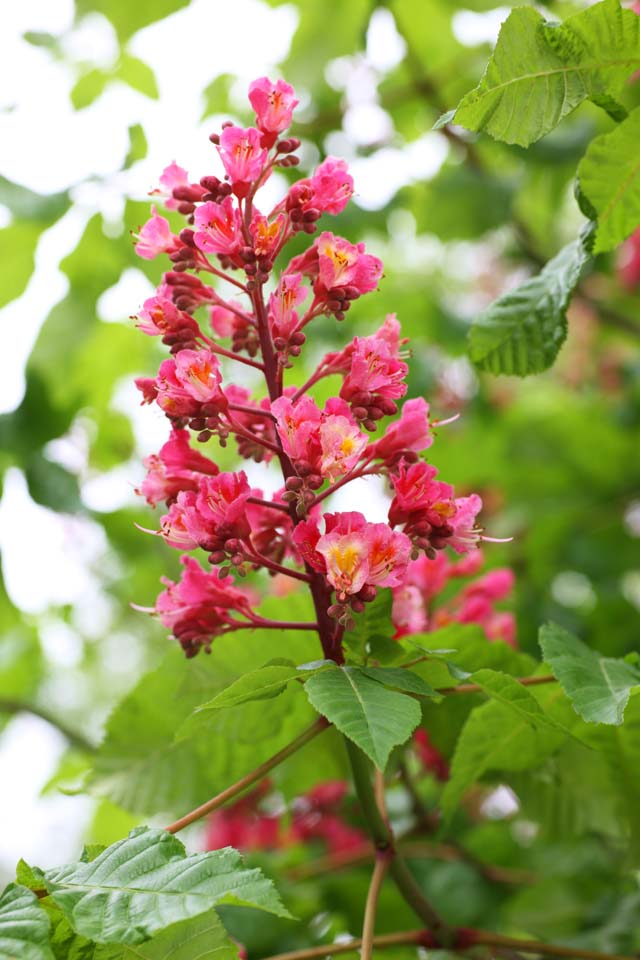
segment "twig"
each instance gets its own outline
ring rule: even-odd
[[[58,719],[42,708],[16,700],[6,699],[0,699],[0,713],[15,714],[27,712],[45,721],[58,730],[68,741],[71,745],[85,752],[94,753],[96,748],[84,735],[70,728],[62,721]]]
[[[471,683],[456,686],[436,689],[439,694],[449,695],[456,694],[479,693],[484,692],[480,685]],[[533,686],[557,682],[557,678],[551,675],[545,675],[543,676],[535,677],[514,678],[519,683],[524,686]]]
[[[371,879],[365,907],[361,949],[361,960],[371,960],[375,930],[375,923],[380,890],[389,866],[390,861],[388,856],[381,854],[376,857],[374,869]]]
[[[277,753],[254,770],[208,801],[165,828],[168,833],[174,834],[220,807],[259,780],[329,726],[328,721],[321,716],[310,727]]]
[[[363,942],[361,938],[354,938],[350,941],[328,944],[271,956],[268,960],[312,960],[332,955],[359,951]],[[425,930],[411,931],[381,935],[373,937],[373,946],[377,949],[402,945],[423,945],[425,938]]]

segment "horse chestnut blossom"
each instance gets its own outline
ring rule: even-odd
[[[427,614],[434,582],[443,584],[474,556],[483,534],[476,520],[483,504],[474,492],[461,497],[423,456],[434,444],[436,422],[424,397],[406,399],[409,356],[398,319],[392,313],[370,335],[353,337],[342,350],[324,355],[309,377],[295,376],[318,317],[345,321],[359,298],[375,292],[383,274],[383,264],[372,252],[332,231],[326,219],[342,213],[355,188],[345,160],[329,156],[307,177],[295,181],[271,210],[261,205],[261,189],[275,169],[297,167],[300,141],[286,133],[298,101],[290,84],[261,76],[249,86],[256,124],[245,129],[228,122],[212,135],[212,166],[196,184],[175,160],[164,169],[154,194],[171,212],[172,224],[153,207],[151,217],[135,237],[137,253],[145,259],[167,256],[167,267],[155,295],[144,302],[136,323],[143,334],[159,338],[170,352],[155,375],[136,379],[144,403],[155,405],[168,419],[169,440],[145,462],[147,473],[138,490],[151,506],[166,505],[156,532],[169,546],[186,552],[179,582],[167,581],[153,611],[191,657],[210,646],[216,636],[240,629],[305,629],[318,632],[324,658],[343,663],[343,637],[381,590],[393,590],[393,618],[398,637],[448,619],[482,623],[490,637],[509,635],[508,625],[492,607],[511,588],[507,573],[495,570],[467,588],[454,603]],[[312,597],[316,619],[302,623],[272,620],[258,615],[259,591],[235,582],[259,571],[289,579]],[[350,482],[372,476],[384,477],[391,494],[387,522],[372,522],[363,511],[337,511],[324,501]],[[234,438],[239,461],[255,461],[280,479],[266,485],[277,492],[267,497],[238,465],[216,464],[216,445],[224,446]],[[334,395],[320,400],[313,389],[326,377],[340,378]],[[301,235],[309,235],[308,249],[288,258],[286,246]],[[463,558],[454,563],[445,558],[446,547]],[[208,444],[207,454],[198,452],[197,444]]]

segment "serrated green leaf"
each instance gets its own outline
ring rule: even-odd
[[[212,715],[221,709],[230,708],[252,701],[271,699],[282,693],[291,680],[301,678],[298,670],[293,664],[289,666],[283,665],[268,665],[246,674],[220,692],[216,697],[198,706],[179,728],[177,735],[179,740],[190,736],[210,723]]]
[[[631,234],[640,223],[640,152],[637,147],[640,142],[640,107],[636,109],[611,132],[594,138],[578,168],[578,179],[581,193],[588,203],[587,208],[594,211],[597,219],[594,247],[594,253],[612,250]]]
[[[0,960],[53,960],[53,954],[49,945],[49,936],[50,924],[47,916],[38,903],[37,897],[25,887],[14,884],[10,884],[0,897]]]
[[[442,697],[428,683],[409,669],[376,667],[362,667],[362,673],[369,677],[386,686],[424,697],[438,698]]]
[[[581,271],[589,258],[584,241],[580,238],[562,249],[538,274],[498,299],[476,319],[469,332],[469,355],[479,368],[495,374],[526,376],[541,372],[553,363],[566,337],[567,331],[566,311],[573,291],[579,280]]]
[[[588,647],[575,637],[554,623],[541,627],[539,640],[543,656],[569,698],[575,711],[587,722],[619,725],[623,723],[625,709],[632,689],[640,684],[640,671],[624,660],[604,657]]]
[[[563,730],[561,724],[545,714],[540,705],[525,686],[507,674],[486,668],[482,668],[473,674],[473,682],[480,686],[488,696],[510,708],[524,719],[537,726],[546,727],[553,730]]]
[[[473,130],[486,132],[496,139],[525,147],[544,136],[583,101],[590,98],[597,103],[610,104],[622,90],[625,80],[640,64],[640,26],[636,15],[630,10],[622,10],[618,0],[604,0],[569,18],[562,24],[547,23],[540,13],[529,7],[513,9],[502,26],[493,55],[478,86],[463,98],[455,112],[454,122]]]
[[[411,697],[388,689],[366,675],[358,667],[343,667],[337,669],[324,671],[310,678],[305,685],[305,691],[312,705],[344,734],[365,752],[379,769],[383,771],[392,748],[405,742],[420,722],[421,714],[419,704]]]
[[[460,734],[451,764],[450,777],[442,794],[442,810],[445,817],[450,818],[465,791],[489,771],[522,771],[535,766],[556,750],[565,738],[565,734],[526,716],[514,717],[513,708],[495,700],[484,704],[472,710]]]
[[[165,831],[141,827],[132,831],[128,838],[110,846],[92,862],[71,864],[45,872],[45,881],[51,897],[63,912],[77,933],[99,943],[141,943],[172,924],[198,915],[221,903],[255,907],[280,916],[288,916],[270,880],[266,879],[260,870],[243,868],[240,854],[231,848],[187,856],[183,844]]]
[[[230,939],[214,910],[201,916],[175,924],[146,942],[132,948],[124,946],[101,945],[97,947],[91,960],[237,960],[239,953],[238,945]]]

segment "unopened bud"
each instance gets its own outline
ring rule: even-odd
[[[316,490],[320,489],[323,485],[325,479],[319,474],[311,474],[307,479],[307,486],[312,490]]]
[[[219,145],[220,141],[220,135],[217,133],[213,133],[209,135],[209,139],[213,144],[218,145]]]
[[[350,603],[352,611],[355,613],[362,613],[365,608],[365,604],[360,600],[356,598],[352,598]]]
[[[285,349],[287,345],[287,341],[283,337],[279,336],[279,337],[274,338],[273,343],[274,348],[278,351],[281,351]]]
[[[327,612],[328,616],[334,619],[336,619],[344,614],[344,607],[339,604],[334,604],[328,607]]]
[[[368,418],[363,421],[363,425],[367,431],[371,432],[375,432],[377,428],[377,425],[375,421],[369,418]]]
[[[291,491],[296,491],[301,489],[303,485],[303,480],[299,477],[292,476],[287,479],[285,485],[286,490]]]
[[[377,594],[377,588],[372,585],[365,585],[359,592],[358,597],[361,601],[365,603],[372,602],[376,598]]]
[[[306,342],[306,338],[305,334],[301,331],[297,331],[292,334],[290,338],[290,343],[297,346],[302,346]]]
[[[300,355],[301,351],[301,347],[296,345],[293,345],[289,347],[289,352],[291,356],[297,357]]]
[[[212,565],[217,565],[225,560],[226,556],[225,552],[223,550],[220,550],[209,553],[208,560]]]
[[[211,438],[212,434],[209,430],[205,430],[200,432],[197,436],[198,442],[205,443]]]
[[[301,477],[306,477],[314,472],[312,465],[308,461],[302,460],[298,460],[295,465],[297,473]]]
[[[220,185],[221,181],[217,177],[208,175],[202,177],[199,182],[202,187],[209,192],[216,193]]]

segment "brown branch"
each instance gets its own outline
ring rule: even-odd
[[[362,938],[354,938],[350,941],[329,944],[280,954],[272,956],[267,960],[311,960],[342,953],[357,952],[362,946]],[[425,930],[411,931],[380,935],[373,938],[373,946],[377,949],[402,945],[423,945],[425,940]]]
[[[456,686],[436,689],[438,693],[446,695],[474,693],[480,693],[484,692],[483,688],[479,685],[470,683]],[[524,686],[533,686],[557,682],[556,676],[548,675],[536,677],[513,678],[519,683]]]
[[[581,958],[581,960],[632,960],[632,958],[622,955],[586,950],[582,948],[541,943],[536,941],[522,940],[480,930],[471,930],[470,933],[473,943],[510,949],[523,953],[532,953],[546,956],[564,958]]]
[[[277,753],[254,770],[208,801],[165,828],[168,833],[174,834],[222,806],[227,802],[261,779],[275,767],[281,763],[329,726],[328,721],[321,716],[310,727]]]
[[[361,960],[371,960],[375,930],[375,924],[379,894],[390,863],[389,855],[377,855],[365,906],[361,948]]]

